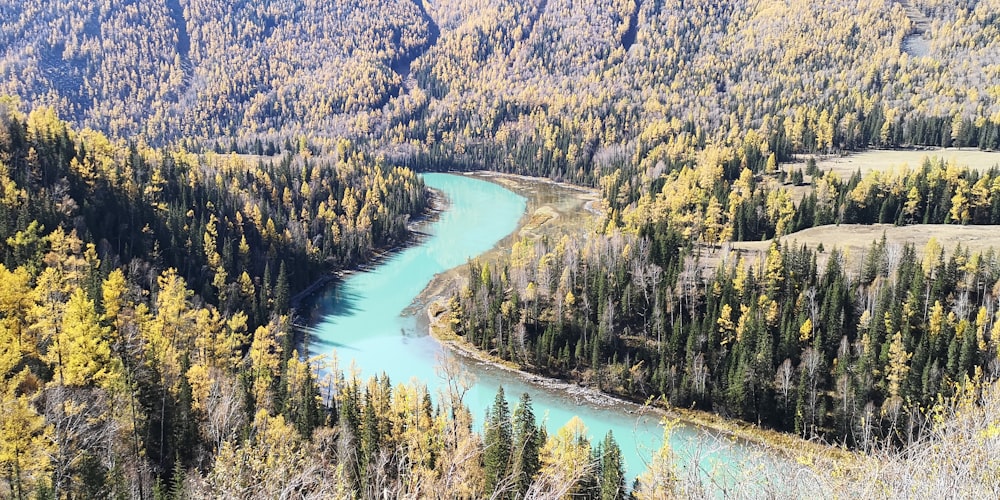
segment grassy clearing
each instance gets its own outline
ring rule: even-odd
[[[1000,165],[1000,152],[991,152],[972,149],[941,148],[924,150],[875,150],[849,154],[845,156],[834,156],[823,158],[817,158],[817,166],[824,171],[832,171],[840,177],[845,179],[849,178],[860,169],[862,175],[872,170],[885,171],[905,164],[912,168],[919,168],[926,157],[935,157],[977,170],[986,170],[994,166]],[[783,164],[784,169],[798,168],[805,169],[806,156],[802,156],[799,161]]]
[[[835,248],[839,248],[844,255],[848,266],[859,266],[865,253],[872,243],[885,235],[888,242],[902,245],[913,244],[919,252],[923,249],[931,238],[935,238],[946,252],[950,252],[959,244],[973,252],[982,252],[992,247],[1000,249],[1000,226],[919,225],[899,226],[888,224],[876,224],[874,225],[828,225],[811,228],[781,237],[781,241],[796,246],[806,245],[811,248],[817,248],[821,243],[825,250],[820,256],[818,265],[825,265],[825,257]],[[756,262],[758,258],[762,260],[772,240],[756,242],[736,242],[731,244],[731,248],[743,252],[747,262]]]

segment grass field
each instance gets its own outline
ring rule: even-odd
[[[872,170],[886,170],[904,165],[914,168],[920,167],[925,157],[936,157],[948,162],[954,161],[959,165],[965,165],[973,169],[984,170],[994,166],[1000,165],[1000,152],[991,152],[969,149],[946,148],[944,149],[916,150],[875,150],[849,154],[844,156],[817,157],[817,166],[824,171],[831,170],[842,178],[848,178],[859,170],[864,174]],[[784,164],[785,168],[804,168],[806,157],[802,156],[796,162]]]
[[[946,252],[950,252],[959,244],[973,252],[983,252],[992,247],[1000,250],[1000,226],[917,225],[905,226],[896,226],[888,224],[875,225],[828,225],[811,228],[782,237],[781,241],[792,246],[806,245],[811,248],[817,248],[821,242],[825,251],[819,255],[818,263],[822,268],[832,249],[838,248],[842,251],[849,269],[857,269],[868,247],[885,234],[888,243],[901,245],[914,244],[919,256],[932,236]],[[753,263],[764,256],[771,243],[771,240],[756,242],[735,242],[730,245],[732,249],[741,251],[748,263]]]

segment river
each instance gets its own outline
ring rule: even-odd
[[[320,293],[312,307],[309,332],[313,354],[330,354],[334,349],[341,369],[347,369],[353,364],[363,378],[385,372],[394,383],[416,380],[427,385],[433,395],[444,383],[435,370],[443,356],[456,356],[428,335],[424,311],[405,311],[436,274],[466,264],[468,260],[487,251],[515,230],[526,209],[526,199],[497,184],[463,175],[431,173],[423,176],[426,185],[442,193],[448,199],[448,207],[436,220],[421,229],[427,236],[418,243],[394,254],[368,271],[354,273]],[[662,431],[658,414],[627,403],[591,400],[582,396],[583,392],[548,386],[534,377],[524,377],[459,356],[462,366],[474,375],[476,382],[464,400],[481,424],[486,409],[492,402],[501,383],[512,406],[524,391],[531,395],[536,416],[544,420],[550,435],[576,415],[581,418],[589,430],[592,443],[597,443],[611,429],[625,457],[628,484],[645,469],[652,455],[662,444]],[[671,445],[683,463],[690,464],[692,452],[702,470],[726,469],[745,458],[747,451],[725,439],[720,439],[711,431],[682,425],[672,436]]]

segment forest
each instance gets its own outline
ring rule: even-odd
[[[469,264],[470,283],[453,299],[455,330],[479,348],[543,374],[579,381],[637,401],[662,397],[669,406],[698,408],[780,430],[860,448],[882,447],[886,442],[908,444],[921,438],[939,398],[952,396],[964,385],[995,379],[997,339],[1000,329],[995,302],[1000,263],[995,252],[971,255],[959,247],[947,253],[937,244],[921,250],[876,240],[866,255],[859,274],[847,269],[839,250],[830,251],[824,267],[817,266],[817,250],[775,242],[762,262],[747,262],[733,251],[714,269],[698,264],[696,255],[678,251],[678,238],[616,234],[604,239],[520,242],[507,261]]]
[[[707,143],[739,147],[753,131],[781,161],[797,151],[819,152],[914,145],[1000,148],[996,1],[913,0],[909,11],[896,1],[767,2],[688,0],[501,1],[497,2],[382,0],[320,2],[179,0],[153,3],[56,1],[32,4],[9,0],[2,3],[3,34],[0,38],[0,92],[20,96],[33,107],[47,104],[76,123],[121,137],[140,135],[152,145],[188,140],[199,147],[254,152],[257,139],[277,145],[307,137],[325,150],[333,150],[339,137],[365,144],[409,165],[425,168],[443,164],[556,177],[594,186],[604,171],[683,159]],[[907,38],[919,34],[929,42],[921,54],[908,51]]]
[[[441,367],[449,388],[433,398],[424,385],[394,384],[385,377],[363,380],[340,369],[335,359],[308,356],[308,341],[292,324],[291,298],[325,274],[367,261],[374,252],[405,241],[408,221],[425,213],[428,195],[413,171],[384,165],[342,142],[335,157],[313,158],[308,148],[276,157],[200,154],[109,139],[100,132],[76,130],[47,107],[21,112],[15,98],[0,101],[0,251],[0,496],[7,498],[373,498],[378,497],[517,498],[571,495],[588,498],[624,498],[628,492],[653,499],[663,494],[663,479],[677,476],[669,445],[658,451],[659,462],[635,482],[626,486],[621,452],[611,433],[592,443],[583,421],[575,419],[549,436],[535,416],[527,393],[511,407],[501,391],[489,411],[485,431],[476,431],[464,397],[470,382],[455,365]]]
[[[614,435],[589,438],[583,421],[546,434],[527,399],[509,405],[500,393],[480,430],[463,398],[468,382],[454,366],[441,367],[449,389],[442,394],[383,378],[362,381],[330,359],[308,357],[308,336],[294,326],[297,298],[318,283],[412,241],[411,223],[429,214],[432,199],[417,171],[482,169],[548,178],[599,189],[603,216],[598,233],[516,241],[502,259],[470,262],[449,303],[453,328],[470,346],[536,373],[571,380],[633,401],[694,409],[860,452],[846,463],[796,457],[810,484],[773,477],[726,491],[733,496],[808,496],[818,490],[862,495],[998,495],[997,359],[1000,336],[1000,254],[932,241],[922,248],[876,238],[861,256],[847,255],[835,245],[799,246],[796,231],[834,224],[1000,224],[1000,167],[975,169],[929,157],[920,164],[839,177],[814,160],[869,149],[953,147],[1000,151],[1000,3],[996,0],[823,1],[673,0],[333,0],[0,1],[0,95],[0,141],[0,498],[387,498],[648,498],[712,496],[698,473],[679,469],[669,446],[657,450],[646,473],[627,485]],[[760,258],[741,252],[732,242],[773,241]],[[873,491],[843,478],[864,476]]]
[[[305,352],[290,325],[290,299],[325,273],[366,261],[373,252],[405,241],[409,218],[422,215],[427,202],[422,183],[412,171],[381,165],[343,143],[337,161],[312,159],[307,151],[274,158],[217,157],[114,141],[89,129],[78,132],[45,107],[23,114],[14,99],[4,99],[0,119],[0,253],[1,345],[0,379],[3,409],[0,461],[4,497],[144,497],[166,488],[171,477],[180,485],[189,467],[202,466],[228,443],[234,446],[248,436],[259,409],[264,427],[269,418],[289,419],[288,429],[306,435],[322,418],[313,366],[296,352]]]

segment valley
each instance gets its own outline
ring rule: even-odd
[[[1000,84],[1000,3],[996,0],[753,1],[747,0],[156,0],[150,1],[0,0],[0,498],[344,498],[589,498],[811,498],[832,493],[854,498],[994,498],[1000,492],[997,412],[1000,344]]]

